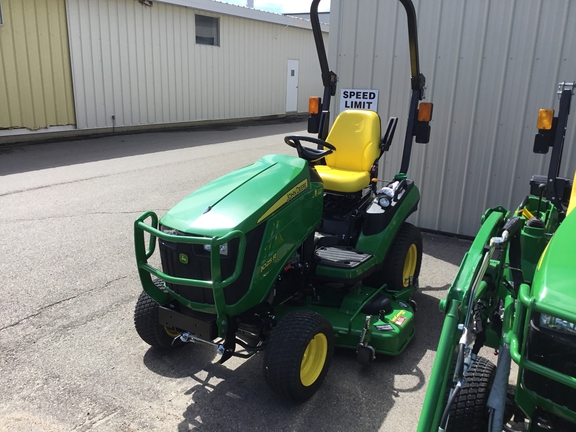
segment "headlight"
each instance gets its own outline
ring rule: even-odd
[[[177,230],[161,225],[160,228],[161,231],[167,234],[172,235],[178,235],[179,233]]]
[[[387,208],[390,204],[390,199],[387,197],[386,197],[379,198],[379,202],[378,200],[379,205],[383,208]]]
[[[228,243],[227,243],[220,245],[220,254],[226,256],[228,255]],[[205,245],[204,246],[204,250],[211,252],[211,245],[209,244]]]
[[[546,314],[540,314],[540,326],[543,328],[560,332],[572,335],[576,335],[576,324],[571,322],[566,321]]]

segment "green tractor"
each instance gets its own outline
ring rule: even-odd
[[[463,261],[445,299],[441,301],[440,308],[446,315],[418,429],[419,432],[453,431],[546,431],[567,432],[576,430],[576,291],[573,286],[576,276],[576,193],[571,180],[559,177],[560,167],[570,103],[576,87],[575,83],[560,83],[558,93],[560,97],[558,116],[554,117],[554,110],[540,110],[534,148],[535,153],[546,153],[552,148],[548,176],[533,176],[530,182],[530,193],[514,212],[498,207],[487,210],[482,218],[482,225]],[[496,365],[479,355],[482,347],[492,348],[498,356]],[[512,375],[512,359],[517,365],[517,374]]]
[[[271,389],[294,402],[306,400],[318,390],[328,371],[335,346],[356,350],[362,364],[371,363],[376,354],[399,355],[414,336],[415,302],[410,298],[417,289],[422,255],[421,233],[405,220],[417,209],[420,193],[414,182],[406,177],[413,140],[428,143],[432,105],[423,103],[425,80],[419,69],[415,10],[411,0],[400,0],[407,13],[411,55],[412,95],[401,170],[384,188],[377,188],[378,160],[391,144],[398,119],[391,118],[382,138],[380,119],[375,111],[347,110],[339,114],[329,131],[329,106],[336,91],[337,75],[329,70],[317,13],[319,0],[311,2],[311,21],[324,84],[323,98],[312,98],[309,106],[314,107],[307,129],[318,136],[286,136],[285,142],[296,149],[298,156],[267,155],[253,164],[230,173],[200,188],[159,218],[153,211],[144,212],[135,222],[135,250],[142,291],[135,308],[134,324],[140,337],[154,348],[170,349],[186,343],[210,346],[221,355],[221,363],[233,356],[247,358],[264,350],[264,376]],[[148,263],[158,246],[161,270]]]

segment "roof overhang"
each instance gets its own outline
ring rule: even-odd
[[[271,23],[287,26],[306,29],[311,29],[311,25],[310,21],[304,19],[268,12],[258,10],[241,6],[225,3],[213,0],[155,0],[153,1],[174,5],[186,7],[215,13],[222,14]],[[328,33],[329,31],[329,26],[325,24],[321,24],[322,31]]]

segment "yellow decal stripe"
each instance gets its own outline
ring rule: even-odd
[[[284,195],[275,203],[259,218],[258,223],[259,223],[271,215],[284,205],[306,190],[308,187],[308,181],[309,180],[305,179],[290,190]]]
[[[548,248],[550,244],[550,241],[549,241],[544,250],[538,262],[537,266],[537,270],[539,271],[542,263],[547,252]]]
[[[576,183],[573,182],[573,184],[570,199],[566,215],[570,214],[570,213],[576,206]],[[574,179],[576,182],[576,172],[575,175]]]

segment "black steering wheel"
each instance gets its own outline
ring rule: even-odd
[[[286,144],[296,149],[299,156],[309,162],[315,162],[332,153],[336,148],[331,144],[325,141],[316,138],[305,136],[286,136],[284,139]],[[302,146],[300,141],[307,141],[324,147],[328,149],[318,149]]]

